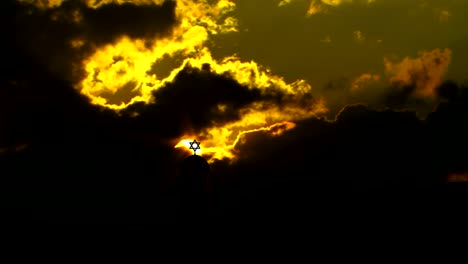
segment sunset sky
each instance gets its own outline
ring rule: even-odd
[[[12,171],[5,186],[19,184],[18,175],[27,175],[26,185],[105,186],[113,190],[128,184],[133,191],[143,182],[150,181],[164,191],[178,162],[191,152],[189,142],[194,139],[201,141],[199,154],[208,160],[221,185],[229,189],[230,183],[257,186],[269,181],[275,186],[284,180],[293,185],[299,182],[439,182],[468,180],[467,133],[468,32],[467,28],[468,2],[462,0],[150,0],[7,0],[0,3],[5,71],[1,75],[0,157],[6,169]],[[40,180],[30,174],[47,173],[50,177]],[[280,175],[269,179],[258,175],[274,173]],[[302,172],[312,164],[313,168],[307,175]]]

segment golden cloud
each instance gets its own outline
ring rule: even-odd
[[[365,41],[366,38],[365,37],[363,32],[359,30],[357,30],[353,32],[353,39],[357,42],[361,42]]]
[[[272,136],[277,136],[288,130],[295,128],[296,124],[288,121],[279,122],[268,126],[253,129],[243,130],[244,128],[246,119],[239,122],[234,122],[224,127],[216,127],[206,130],[202,135],[202,141],[207,147],[201,148],[198,154],[207,157],[210,162],[220,159],[228,158],[232,160],[237,158],[235,148],[238,143],[243,140],[245,134],[263,131]],[[190,153],[190,144],[191,140],[187,139],[182,139],[174,148],[183,148]]]
[[[436,16],[440,22],[445,23],[447,23],[451,17],[452,15],[452,14],[449,10],[443,9],[435,9],[434,11]]]
[[[311,0],[306,14],[309,16],[319,13],[325,12],[329,10],[329,8],[337,7],[345,3],[357,3],[357,2],[361,3],[364,1],[354,0]],[[279,6],[283,6],[291,3],[294,0],[284,0],[279,3]],[[365,3],[368,4],[374,3],[377,0],[366,0]]]
[[[361,75],[354,80],[351,85],[351,91],[358,91],[360,90],[367,85],[371,83],[376,82],[380,80],[380,75],[377,74],[365,73]]]
[[[93,103],[102,105],[116,110],[122,109],[135,102],[157,102],[158,98],[152,98],[152,92],[162,87],[168,82],[172,82],[179,72],[188,65],[195,68],[201,69],[204,64],[209,64],[212,72],[218,74],[228,74],[239,83],[250,88],[256,88],[265,91],[272,88],[294,97],[297,102],[312,89],[305,81],[301,80],[288,84],[279,76],[274,75],[253,61],[245,62],[236,57],[227,57],[219,61],[214,59],[205,44],[210,35],[214,34],[237,31],[235,18],[226,15],[235,7],[231,1],[220,1],[214,5],[209,5],[205,2],[198,2],[193,6],[190,1],[182,1],[177,3],[177,15],[181,23],[170,38],[155,40],[153,47],[147,48],[142,40],[132,40],[126,37],[116,43],[100,49],[84,62],[87,76],[80,85],[81,91],[92,99]],[[201,133],[195,135],[190,133],[183,136],[175,147],[188,147],[187,142],[196,137],[204,143],[200,154],[212,161],[225,158],[236,159],[235,147],[244,134],[260,131],[266,131],[272,135],[276,135],[295,126],[291,121],[303,119],[326,111],[323,101],[318,103],[312,102],[306,106],[300,106],[293,104],[281,108],[271,105],[265,105],[259,102],[241,110],[241,119],[221,126],[215,126],[204,129]],[[173,56],[176,54],[185,56],[183,63],[166,77],[147,74],[153,63],[157,64],[164,56]],[[134,83],[134,88],[139,94],[126,103],[114,104],[107,101],[104,95],[108,92],[115,93],[128,83]]]
[[[327,5],[336,6],[337,6],[345,2],[352,2],[352,0],[321,0],[321,2]]]
[[[449,49],[436,49],[431,51],[423,51],[419,52],[419,57],[415,58],[406,57],[400,62],[392,62],[388,59],[384,57],[384,61],[386,72],[392,75],[390,81],[395,84],[411,85],[415,85],[415,93],[420,96],[428,96],[430,97],[435,95],[435,88],[441,83],[443,76],[447,71],[451,61],[452,51]]]
[[[235,146],[242,143],[243,135],[260,131],[267,133],[273,136],[278,135],[287,130],[294,128],[294,121],[323,113],[327,111],[323,100],[310,99],[311,86],[303,80],[287,84],[282,77],[273,74],[267,69],[253,61],[245,61],[233,56],[215,60],[206,44],[212,35],[237,31],[237,19],[230,14],[237,7],[233,1],[221,0],[216,2],[205,0],[177,0],[175,12],[178,23],[174,27],[170,36],[149,39],[137,39],[124,36],[109,44],[97,47],[94,52],[81,62],[85,73],[83,78],[75,87],[89,98],[91,103],[119,111],[136,102],[158,103],[158,98],[153,98],[153,92],[174,81],[179,72],[188,66],[201,70],[208,63],[213,74],[226,74],[243,86],[253,89],[258,89],[267,95],[273,89],[288,97],[286,104],[280,106],[261,101],[253,103],[240,110],[240,119],[226,124],[209,126],[195,135],[189,131],[173,144],[177,147],[188,146],[184,144],[195,138],[202,141],[202,149],[200,153],[211,161],[225,158],[236,159]],[[91,8],[98,8],[109,3],[118,4],[130,2],[137,5],[162,4],[164,0],[141,0],[133,1],[101,0],[89,0],[84,2]],[[182,58],[180,65],[170,70],[168,76],[157,76],[153,70],[163,58]],[[62,2],[60,0],[53,4],[41,1],[29,1],[43,7],[55,7]],[[71,46],[77,49],[85,43],[85,39],[72,40]],[[220,104],[218,108],[221,114],[227,109]],[[121,98],[115,100],[116,96]]]
[[[33,4],[38,7],[41,8],[52,8],[60,6],[64,0],[18,0],[18,2],[25,3]]]
[[[279,2],[278,6],[281,6],[279,7],[290,4],[292,1],[293,0],[281,0],[283,1]]]
[[[227,58],[219,63],[213,59],[206,49],[205,55],[201,57],[187,59],[185,63],[200,69],[204,63],[210,63],[212,71],[219,74],[227,73],[241,84],[253,88],[259,88],[265,92],[270,89],[275,89],[291,97],[290,103],[281,107],[263,102],[256,102],[241,110],[241,119],[221,126],[215,126],[205,129],[197,135],[191,134],[184,135],[176,145],[176,147],[184,147],[188,150],[187,142],[192,138],[196,138],[204,142],[204,147],[201,153],[204,156],[211,162],[217,159],[228,158],[232,160],[236,159],[236,152],[235,148],[244,134],[260,131],[269,131],[271,135],[276,135],[280,134],[284,131],[294,128],[294,121],[303,119],[325,113],[327,109],[323,100],[306,100],[305,104],[300,102],[310,93],[311,87],[307,82],[300,80],[290,84],[286,83],[283,78],[271,74],[266,70],[262,70],[261,67],[254,62],[242,62],[237,58],[233,57]],[[222,111],[223,107],[221,105],[218,110]]]
[[[131,3],[136,5],[151,4],[161,4],[166,0],[110,0],[81,0],[89,7],[94,8],[98,8],[104,5],[111,4],[118,4]],[[33,4],[38,7],[43,8],[52,8],[59,7],[62,3],[66,1],[67,0],[17,0],[20,2],[26,3]]]
[[[323,9],[319,2],[315,0],[312,0],[307,11],[307,16],[310,16],[320,12],[322,12]]]
[[[204,46],[210,34],[224,33],[237,31],[237,20],[227,14],[235,8],[235,4],[227,0],[221,0],[212,5],[205,1],[179,0],[176,7],[176,14],[179,24],[170,37],[152,40],[152,44],[149,48],[146,40],[123,37],[115,43],[107,45],[96,50],[96,52],[83,61],[83,67],[86,72],[86,77],[77,87],[84,94],[90,98],[92,103],[102,105],[116,110],[122,109],[135,102],[152,102],[152,91],[159,89],[167,82],[172,80],[183,67],[189,62],[197,65],[196,60],[206,63],[212,63],[211,55]],[[158,76],[148,73],[154,64],[167,56],[172,57],[176,54],[187,58],[179,68],[173,70],[170,76]],[[131,94],[137,94],[125,102],[115,103],[109,102],[108,94],[116,94],[119,90],[129,85],[133,86]],[[86,1],[90,6],[97,8],[108,3],[120,3],[125,1]],[[135,4],[148,4],[148,2],[159,4],[164,1],[144,1],[131,1]]]

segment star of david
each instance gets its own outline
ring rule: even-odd
[[[189,149],[193,150],[194,151],[194,155],[196,155],[196,150],[202,149],[200,147],[200,142],[197,142],[195,139],[193,142],[189,142],[190,146]]]

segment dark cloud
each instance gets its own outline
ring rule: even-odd
[[[239,146],[241,160],[233,167],[237,170],[235,175],[244,175],[246,182],[258,179],[259,186],[270,180],[281,186],[288,182],[293,186],[311,186],[322,183],[375,184],[395,184],[399,186],[418,184],[431,184],[444,182],[447,176],[454,173],[462,173],[468,170],[468,164],[462,150],[467,146],[468,119],[467,89],[459,86],[452,82],[446,82],[437,89],[443,94],[448,93],[451,99],[441,104],[424,121],[418,118],[416,112],[388,110],[382,111],[373,110],[363,105],[347,105],[337,116],[335,121],[313,118],[298,123],[296,128],[286,132],[281,137],[272,137],[265,133],[259,132],[246,135],[246,144]]]
[[[48,70],[67,80],[79,81],[82,76],[80,72],[80,64],[83,59],[94,51],[96,47],[112,43],[122,36],[148,41],[147,45],[151,45],[151,40],[170,35],[178,22],[175,16],[175,1],[166,1],[161,5],[134,5],[129,3],[121,4],[108,4],[98,8],[90,8],[81,1],[65,1],[58,7],[46,9],[42,9],[30,4],[22,4],[15,1],[9,0],[2,3],[3,27],[7,29],[6,39],[10,39],[12,43],[25,50],[30,58],[45,65]]]
[[[438,180],[436,175],[429,173],[428,166],[421,166],[431,160],[425,126],[412,112],[375,111],[361,105],[346,106],[333,122],[321,119],[309,119],[298,123],[296,129],[286,132],[283,136],[271,138],[261,134],[249,135],[246,144],[240,147],[242,155],[246,155],[246,159],[239,162],[251,170],[248,176],[261,175],[268,177],[274,174],[279,182],[290,182],[298,185],[324,183],[374,184],[393,183],[408,184],[412,182],[433,182]]]
[[[330,81],[326,83],[323,89],[325,91],[341,91],[350,89],[350,86],[351,80],[345,77],[343,77],[333,80]]]
[[[82,22],[77,23],[83,28],[84,38],[90,40],[99,44],[112,42],[117,38],[123,36],[129,36],[130,38],[147,39],[153,39],[170,34],[172,29],[177,23],[175,13],[176,1],[165,1],[161,6],[155,5],[135,5],[130,3],[118,4],[108,4],[96,9],[90,8],[81,8]]]
[[[461,92],[459,86],[456,82],[450,80],[443,83],[439,86],[436,89],[436,95],[441,99],[443,99],[451,101],[455,101],[459,99],[460,98],[460,94]]]
[[[223,124],[230,121],[238,120],[240,116],[239,110],[256,101],[270,99],[262,96],[259,89],[250,89],[237,83],[237,82],[228,76],[217,75],[210,72],[209,65],[205,65],[204,69],[200,70],[188,66],[178,73],[174,81],[157,90],[153,94],[155,99],[155,103],[149,106],[143,103],[139,103],[129,106],[123,113],[131,115],[136,113],[140,116],[136,119],[147,129],[161,132],[166,131],[166,134],[176,136],[188,131],[196,131],[217,124]]]
[[[410,108],[421,111],[427,110],[428,108],[431,109],[433,104],[433,100],[429,100],[422,98],[414,97],[413,94],[417,87],[413,84],[409,84],[407,85],[398,83],[394,83],[388,88],[381,98],[381,103],[385,106],[389,107],[393,109],[401,109]]]
[[[424,97],[417,94],[418,90],[416,78],[411,82],[407,83],[396,81],[387,84],[383,82],[377,82],[364,85],[361,88],[353,90],[352,88],[353,82],[345,78],[341,78],[330,82],[321,90],[320,94],[326,98],[329,109],[329,118],[333,118],[341,110],[344,105],[353,104],[363,104],[375,109],[383,109],[406,110],[410,109],[417,112],[418,116],[423,117],[433,111],[435,105],[441,100],[452,98],[456,92],[458,88],[457,84],[452,81],[443,82],[434,89],[434,95]]]
[[[204,64],[201,70],[189,65],[179,72],[173,81],[152,93],[156,101],[150,104],[138,103],[128,106],[122,113],[128,116],[138,116],[135,120],[146,130],[157,131],[162,135],[178,136],[191,132],[196,133],[213,126],[221,126],[227,123],[242,119],[242,112],[247,109],[268,110],[272,105],[280,109],[293,105],[305,108],[314,106],[316,101],[311,95],[305,95],[299,98],[274,87],[267,89],[250,88],[240,84],[227,73],[220,75],[213,73],[209,64]],[[260,103],[263,105],[254,107],[252,103]]]
[[[434,105],[436,105],[440,102],[449,101],[454,102],[460,99],[460,94],[463,89],[460,85],[453,81],[448,80],[441,83],[441,84],[434,88],[434,96],[429,98],[425,98],[414,96],[416,89],[416,84],[410,84],[394,83],[389,87],[385,91],[377,100],[377,105],[381,105],[393,109],[412,109],[417,112],[420,117],[425,117],[434,110]]]
[[[107,186],[111,188],[125,188],[141,184],[157,190],[174,175],[175,165],[184,155],[173,148],[174,140],[191,129],[197,131],[208,126],[223,124],[240,118],[240,110],[255,102],[265,102],[281,106],[296,102],[300,104],[310,102],[313,98],[305,97],[301,102],[276,90],[264,91],[240,85],[228,75],[219,75],[212,73],[208,64],[200,70],[188,66],[178,74],[174,81],[154,92],[156,103],[150,104],[134,104],[119,114],[113,111],[93,105],[67,82],[48,72],[44,66],[29,59],[24,50],[16,48],[11,51],[20,67],[12,74],[3,79],[1,112],[2,136],[0,143],[2,163],[5,169],[3,185],[14,190],[22,189],[29,190],[37,188],[41,190],[90,190]]]

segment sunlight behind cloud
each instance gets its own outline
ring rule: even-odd
[[[221,126],[215,126],[205,129],[198,135],[189,134],[182,137],[181,142],[185,142],[189,138],[197,138],[204,142],[203,155],[208,158],[211,163],[215,160],[224,158],[235,159],[236,157],[235,147],[244,134],[259,131],[270,131],[272,135],[277,135],[286,130],[294,128],[294,121],[326,113],[327,109],[323,100],[305,99],[310,92],[311,86],[304,81],[300,80],[290,84],[286,83],[281,77],[270,74],[254,62],[242,62],[238,59],[234,57],[227,58],[219,63],[213,59],[206,48],[199,57],[187,59],[184,63],[200,69],[204,64],[209,63],[213,72],[218,74],[227,73],[240,83],[251,88],[259,88],[265,91],[269,89],[276,89],[290,97],[291,103],[281,107],[261,102],[256,102],[241,110],[241,119]],[[176,146],[184,146],[180,142]]]

